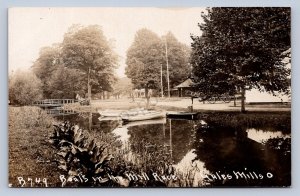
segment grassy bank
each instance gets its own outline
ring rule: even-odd
[[[44,111],[37,107],[9,107],[9,186],[14,187],[62,187],[62,182],[60,179],[60,175],[68,176],[72,174],[65,171],[64,167],[60,164],[58,156],[59,152],[63,152],[61,148],[56,148],[55,145],[51,144],[49,139],[53,137],[54,128],[52,124],[58,124],[60,123],[50,116]],[[103,176],[103,182],[95,186],[116,187],[125,186],[157,186],[157,183],[152,180],[148,181],[141,180],[129,182],[124,173],[136,173],[142,171],[142,167],[147,166],[146,172],[157,168],[139,158],[138,165],[127,160],[128,152],[123,152],[120,148],[120,143],[112,133],[104,133],[100,130],[92,130],[88,132],[84,131],[86,137],[82,138],[84,142],[94,140],[96,145],[104,149],[104,156],[99,157],[100,162],[109,155],[115,158],[109,162],[110,170],[110,174],[121,179],[117,182],[109,180],[107,176]],[[70,182],[65,187],[89,186],[94,186],[95,184]],[[76,164],[76,171],[85,174],[85,167],[82,168]],[[80,160],[84,163],[92,159],[84,159]],[[142,153],[145,157],[149,157],[150,153],[146,155]],[[163,183],[158,186],[166,186]],[[95,177],[97,176],[95,172]]]
[[[229,112],[221,111],[216,112],[211,112],[199,113],[200,117],[203,116],[204,120],[206,120],[208,124],[228,127],[245,128],[252,128],[270,130],[272,131],[279,130],[283,131],[285,133],[291,133],[291,112],[285,111],[249,111],[246,113],[235,112],[233,111]]]
[[[36,107],[31,107],[9,107],[9,180],[10,186],[14,187],[18,187],[22,185],[25,187],[45,187],[47,182],[47,187],[56,186],[55,182],[59,179],[59,172],[56,165],[53,161],[53,157],[55,153],[54,149],[48,144],[48,139],[53,129],[52,125],[55,121],[52,117],[46,114],[46,112]],[[40,178],[41,182],[40,183],[34,182]]]

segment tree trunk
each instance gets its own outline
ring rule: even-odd
[[[236,96],[234,94],[234,107],[236,107]]]
[[[244,113],[246,112],[245,107],[245,88],[244,85],[241,89],[241,112]]]
[[[90,105],[91,99],[91,92],[90,79],[90,68],[89,66],[88,73],[88,101]]]

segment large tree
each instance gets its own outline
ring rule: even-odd
[[[49,98],[75,98],[75,94],[84,94],[87,88],[81,84],[84,79],[83,74],[84,74],[81,70],[73,68],[66,68],[63,63],[62,60],[61,48],[61,44],[55,44],[50,47],[45,47],[40,50],[39,58],[35,61],[32,67],[33,71],[40,80],[41,80],[42,84],[43,93],[44,97]]]
[[[289,82],[288,77],[291,71],[282,60],[285,53],[290,47],[290,8],[212,8],[207,10],[207,14],[201,15],[205,23],[199,24],[202,34],[201,36],[192,36],[192,55],[191,62],[193,69],[198,90],[206,95],[207,97],[240,91],[242,94],[241,112],[245,112],[245,90],[255,88],[261,91],[276,92],[287,92],[289,88]]]
[[[126,71],[126,75],[133,80],[132,81],[134,88],[144,88],[145,90],[146,97],[149,101],[148,91],[150,88],[154,89],[161,90],[161,69],[162,71],[162,77],[163,89],[167,89],[167,68],[166,64],[168,59],[169,70],[169,74],[170,86],[171,88],[177,85],[188,77],[190,72],[189,61],[190,49],[185,45],[179,42],[171,32],[162,37],[147,29],[142,29],[136,32],[134,41],[130,48],[128,49],[127,54],[126,65],[127,63]]]
[[[164,57],[161,40],[155,33],[147,29],[141,29],[136,33],[134,41],[129,49],[128,48],[126,62],[127,66],[125,71],[127,76],[131,79],[133,84],[135,88],[145,88],[146,92],[146,97],[148,96],[148,92],[149,88],[155,88],[159,86],[160,78],[159,74],[162,60]]]
[[[86,76],[86,80],[88,92],[88,99],[91,100],[91,95],[92,91],[96,92],[106,90],[111,90],[111,86],[114,80],[114,70],[117,66],[117,56],[112,49],[112,46],[104,35],[100,27],[95,25],[84,27],[78,26],[72,26],[69,30],[65,35],[62,45],[62,53],[63,63],[66,67],[80,70],[84,72]]]
[[[153,32],[147,29],[142,29],[136,32],[134,41],[130,48],[128,49],[127,54],[126,65],[127,63],[126,71],[126,75],[131,79],[133,84],[135,88],[145,88],[145,96],[149,101],[148,90],[151,88],[159,88],[160,84],[160,72],[162,64],[161,64],[164,58],[163,48],[160,37]]]

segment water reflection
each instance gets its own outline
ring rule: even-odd
[[[180,161],[180,162],[174,165],[178,174],[184,176],[189,177],[193,177],[189,179],[191,180],[185,181],[187,182],[186,186],[191,187],[199,187],[207,185],[209,185],[210,184],[206,182],[206,176],[210,174],[210,173],[205,167],[205,163],[199,160],[195,160],[197,156],[195,153],[195,149],[191,149]]]
[[[163,127],[163,133],[165,136],[165,130],[164,126],[166,123],[166,118],[161,118],[163,119],[148,120],[140,121],[136,121],[125,123],[123,123],[119,121],[120,125],[111,132],[115,134],[116,134],[123,143],[127,143],[130,137],[131,136],[127,133],[129,132],[128,128],[130,127],[146,125],[161,124]],[[104,118],[99,118],[100,122],[101,121],[104,119],[106,120],[107,119],[106,117]],[[119,119],[113,118],[115,119],[113,120],[121,120]]]
[[[281,131],[268,131],[260,130],[252,128],[246,130],[248,138],[260,143],[264,143],[266,141],[270,139],[277,138],[290,138],[290,136],[289,134],[285,134]]]
[[[73,110],[67,110],[63,109],[60,107],[56,108],[51,108],[45,109],[46,113],[51,115],[54,116],[58,116],[73,115],[77,113],[77,112]]]
[[[76,115],[72,117],[71,121],[89,129],[97,129],[106,132],[111,132],[119,136],[123,146],[127,151],[127,160],[133,163],[139,164],[143,163],[159,170],[163,162],[166,168],[172,165],[180,179],[185,179],[179,186],[285,186],[289,186],[291,182],[291,165],[290,142],[290,134],[279,130],[275,131],[271,131],[262,127],[258,129],[242,126],[222,126],[206,124],[203,120],[196,121],[163,119],[159,120],[132,122],[127,124],[123,124],[117,119],[98,119],[100,114],[94,114],[90,113],[86,115]]]
[[[209,170],[211,174],[218,175],[216,174],[232,175],[231,179],[210,178],[212,184],[220,186],[238,186],[288,186],[290,183],[290,154],[285,154],[281,151],[276,151],[268,146],[248,138],[247,130],[240,127],[236,128],[228,127],[212,127],[214,128],[202,129],[198,129],[195,143],[195,147],[197,156],[194,160],[200,160],[205,163],[205,167]],[[203,142],[199,142],[200,137]]]
[[[57,119],[63,121],[70,121],[70,122],[78,125],[84,129],[89,130],[100,130],[106,133],[110,132],[116,128],[118,125],[119,127],[120,122],[116,120],[113,120],[99,121],[100,114],[96,113],[88,112],[80,112],[82,113],[78,113],[71,115],[66,115],[56,116]]]
[[[172,162],[177,163],[181,160],[192,147],[192,137],[193,133],[194,125],[193,121],[189,121],[175,120],[168,119],[165,123],[161,123],[135,126],[128,127],[128,134],[130,135],[129,140],[132,144],[138,141],[144,141],[145,143],[154,144],[158,146],[168,147],[168,153],[172,159]]]
[[[120,139],[124,146],[127,143],[130,137],[130,135],[128,133],[129,129],[128,131],[127,127],[121,127],[123,126],[115,128],[112,132],[113,133],[119,137],[119,141]]]
[[[285,152],[275,152],[270,146],[262,144],[262,141],[267,141],[273,138],[284,138],[290,136],[281,132],[274,132],[251,129],[247,129],[242,127],[211,127],[200,121],[193,121],[171,120],[169,118],[165,124],[133,126],[128,128],[127,137],[128,141],[133,144],[143,141],[140,145],[147,144],[153,144],[164,147],[169,147],[167,153],[171,162],[178,172],[191,178],[189,182],[189,186],[211,185],[212,186],[280,186],[284,185],[288,186],[290,183],[290,155]]]

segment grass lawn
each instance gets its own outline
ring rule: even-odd
[[[9,186],[16,187],[46,187],[55,187],[59,181],[59,172],[55,162],[53,162],[55,154],[55,149],[48,143],[49,135],[53,129],[52,126],[54,119],[37,107],[9,107]]]

